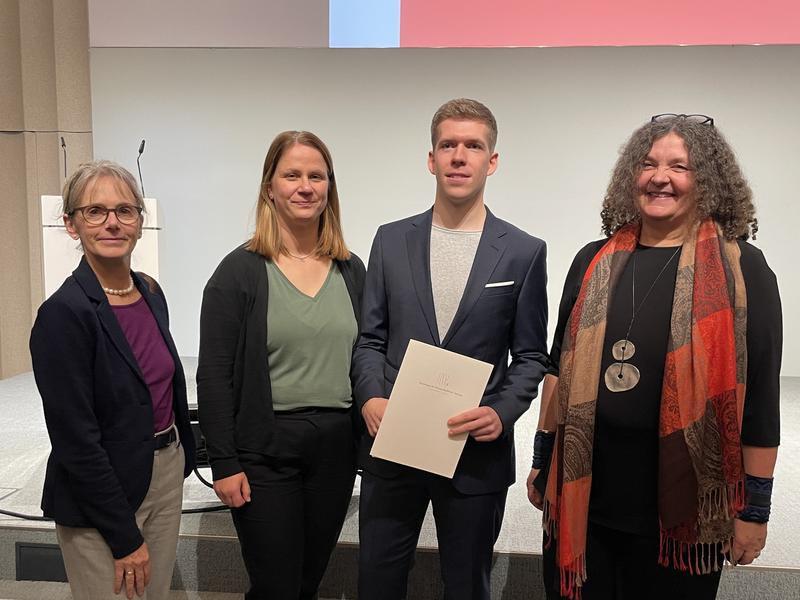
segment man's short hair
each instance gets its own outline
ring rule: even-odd
[[[490,109],[480,102],[466,98],[451,99],[442,105],[434,115],[431,124],[431,137],[432,145],[435,149],[438,135],[438,127],[444,120],[449,119],[478,121],[483,123],[489,128],[489,149],[493,151],[496,144],[498,132],[496,120]]]

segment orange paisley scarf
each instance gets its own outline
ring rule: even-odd
[[[724,543],[732,540],[732,521],[744,505],[744,476],[740,438],[746,378],[746,291],[740,267],[738,243],[725,240],[716,224],[710,218],[697,225],[687,237],[679,259],[661,399],[659,437],[658,505],[660,525],[660,564],[695,573],[705,573],[722,568],[717,558]],[[592,474],[592,459],[595,413],[608,306],[612,292],[639,240],[639,224],[628,224],[613,235],[590,262],[566,327],[562,347],[557,395],[559,415],[545,498],[544,527],[556,545],[556,562],[560,571],[562,596],[579,600],[582,583],[586,580],[586,538]]]

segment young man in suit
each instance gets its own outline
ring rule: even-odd
[[[497,169],[497,125],[491,110],[475,100],[457,99],[447,102],[435,113],[431,127],[432,145],[427,164],[437,183],[433,208],[421,214],[380,227],[373,242],[365,287],[361,335],[354,356],[354,396],[360,407],[367,429],[361,451],[360,542],[359,597],[363,600],[398,600],[406,596],[407,579],[428,502],[433,505],[446,599],[489,599],[492,551],[502,523],[507,490],[515,479],[513,425],[531,403],[546,369],[546,244],[494,216],[484,205],[485,180]],[[479,406],[448,419],[449,435],[470,434],[452,480],[369,456],[372,441],[378,430],[397,374],[410,338],[491,363],[495,366]]]

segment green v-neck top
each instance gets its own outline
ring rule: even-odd
[[[265,261],[269,282],[269,291],[267,315],[267,347],[273,407],[276,412],[315,407],[332,408],[349,408],[352,402],[352,391],[349,377],[352,351],[359,332],[350,297],[341,272],[334,261],[323,284],[315,296],[311,297],[298,290],[272,261]]]

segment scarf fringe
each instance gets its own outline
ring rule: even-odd
[[[731,545],[732,539],[726,539],[707,542],[680,540],[677,536],[678,528],[671,530],[660,529],[660,549],[658,563],[662,566],[688,572],[693,575],[704,574],[720,570],[723,566],[720,556],[726,543]],[[726,486],[718,488],[704,495],[699,499],[698,526],[717,521],[730,521],[743,509],[745,496],[744,480],[741,479]]]
[[[744,471],[743,470],[741,475],[729,490],[730,498],[733,498],[733,503],[731,517],[736,517],[745,508],[746,500],[746,491]]]
[[[561,596],[570,600],[581,600],[581,590],[583,583],[587,580],[585,554],[580,554],[573,562],[566,566],[559,567],[560,571],[560,592]]]
[[[718,487],[703,495],[698,500],[698,523],[701,524],[715,521],[732,519],[743,509],[745,500],[745,492],[744,479],[743,477],[722,487]]]
[[[548,539],[544,549],[548,549],[557,530],[555,519],[551,519],[552,507],[551,503],[545,498],[543,504],[543,513],[542,528]]]
[[[581,600],[581,592],[583,584],[587,579],[585,551],[571,563],[565,566],[559,566],[560,578],[560,595],[571,600]],[[543,519],[542,526],[547,538],[543,549],[548,550],[557,538],[558,530],[557,519],[551,516],[558,514],[555,505],[545,498],[543,505]],[[558,557],[555,562],[558,563]]]
[[[719,444],[711,444],[705,437],[686,439],[687,445],[692,444],[688,457],[670,456],[679,462],[678,469],[693,468],[704,489],[714,488],[697,496],[696,508],[678,518],[686,521],[661,532],[658,564],[694,574],[709,573],[722,568],[721,552],[731,535],[731,520],[743,509],[745,496],[740,434],[740,428],[743,407],[746,348],[740,347],[746,336],[746,321],[738,316],[746,314],[746,296],[736,241],[726,241],[719,226],[709,218],[696,225],[685,241],[678,268],[687,277],[677,277],[672,307],[683,307],[689,298],[688,313],[670,321],[670,341],[681,340],[683,345],[669,349],[666,367],[673,363],[676,369],[699,353],[714,354],[705,346],[718,340],[706,340],[702,333],[703,326],[725,327],[718,339],[733,340],[735,353],[720,364],[711,360],[696,373],[692,371],[681,387],[690,406],[682,408],[678,400],[676,371],[665,368],[663,387],[677,393],[662,395],[659,423],[662,430],[671,433],[692,426],[681,417],[699,412],[710,399],[702,397],[706,380],[719,380],[723,390],[736,390],[736,395],[722,394],[717,412],[728,419],[708,424],[721,430]],[[581,330],[588,327],[582,320],[587,305],[602,316],[608,311],[609,291],[637,246],[641,225],[631,223],[617,231],[595,255],[584,274],[580,290],[566,325],[562,349],[558,392],[560,412],[558,420],[560,435],[571,425],[588,434],[596,416],[596,398],[586,402],[587,389],[577,393],[577,385],[591,385],[575,374],[584,375],[601,362],[606,321],[592,322],[593,331],[586,345],[577,342]],[[543,529],[548,535],[548,547],[555,538],[557,552],[566,543],[565,564],[559,564],[561,594],[572,600],[579,600],[586,577],[585,546],[588,506],[588,491],[578,486],[565,486],[564,457],[558,453],[559,441],[557,436],[551,467],[556,469],[548,483],[552,502],[544,502]],[[592,456],[592,435],[585,435],[569,450],[573,455]],[[705,310],[720,305],[732,313],[732,320],[709,319]],[[722,469],[704,469],[706,451],[715,459],[721,459]],[[665,491],[667,500],[686,491],[676,487]],[[565,505],[570,507],[570,526],[561,521]],[[739,420],[737,425],[730,417],[734,407]],[[579,405],[581,413],[572,415],[569,409]],[[726,301],[725,294],[732,289],[737,293]],[[689,341],[684,340],[684,330],[690,332]]]
[[[718,571],[723,567],[723,561],[719,559],[725,542],[694,543],[678,541],[661,530],[660,549],[658,562],[661,566],[669,567],[695,575],[707,574]],[[730,539],[725,541],[730,544]]]

